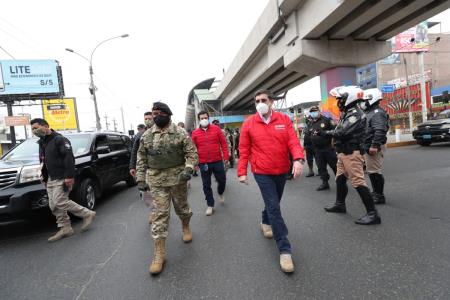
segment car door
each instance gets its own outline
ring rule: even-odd
[[[99,134],[101,135],[97,135],[93,144],[92,159],[92,164],[96,174],[97,178],[100,180],[102,187],[110,186],[113,182],[113,178],[112,174],[114,170],[115,163],[113,159],[113,154],[109,144],[107,135]]]
[[[112,180],[114,184],[115,183],[127,179],[129,170],[128,171],[130,157],[130,153],[124,141],[120,135],[116,134],[109,134],[108,139],[111,150],[111,154],[113,154],[114,168],[113,176]]]

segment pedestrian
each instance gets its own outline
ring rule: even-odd
[[[311,177],[315,176],[313,169],[314,163],[314,157],[315,153],[314,152],[314,148],[311,140],[310,129],[312,125],[312,119],[308,111],[308,114],[306,118],[306,125],[304,139],[303,144],[306,154],[306,159],[308,166],[309,171],[308,172],[305,177]]]
[[[235,158],[234,151],[235,153],[235,144],[234,135],[232,129],[228,127],[226,127],[225,130],[225,136],[227,140],[227,144],[229,145],[229,166],[230,168],[234,168]]]
[[[238,176],[241,183],[248,184],[247,167],[249,160],[252,172],[261,192],[265,207],[262,213],[261,231],[266,238],[274,238],[280,254],[280,266],[283,272],[290,273],[294,271],[294,266],[291,254],[291,247],[288,237],[288,230],[281,214],[280,203],[286,181],[286,175],[290,167],[289,153],[293,158],[293,174],[295,178],[301,175],[304,161],[303,150],[296,135],[289,116],[273,110],[274,97],[269,90],[258,90],[254,96],[257,113],[247,119],[242,126],[239,147],[240,158],[238,162]]]
[[[236,158],[239,158],[239,146],[240,132],[239,128],[236,128],[235,131],[235,146],[236,154]]]
[[[192,139],[198,150],[199,161],[199,165],[203,186],[203,190],[207,204],[206,215],[211,216],[214,212],[215,202],[211,185],[211,177],[213,173],[218,183],[217,190],[220,202],[223,206],[225,199],[224,193],[226,185],[226,173],[225,169],[229,159],[229,155],[228,148],[225,136],[219,127],[209,123],[209,114],[205,111],[200,111],[197,116],[200,124],[199,128],[195,129],[192,135]]]
[[[308,127],[308,135],[310,138],[315,154],[315,159],[322,182],[320,186],[315,190],[319,191],[331,189],[328,182],[330,176],[327,169],[327,164],[332,170],[336,176],[336,171],[337,157],[336,152],[332,145],[332,136],[321,134],[321,132],[334,130],[336,126],[332,119],[322,115],[318,106],[313,106],[310,110],[311,121]]]
[[[199,162],[195,146],[189,136],[179,127],[171,122],[172,113],[168,105],[161,102],[154,102],[152,110],[154,125],[144,133],[140,140],[140,144],[137,157],[137,179],[139,191],[147,191],[150,184],[154,207],[153,220],[151,227],[151,234],[154,241],[154,256],[149,268],[150,274],[155,275],[162,271],[166,258],[166,240],[168,233],[170,214],[170,205],[173,201],[174,208],[182,223],[182,240],[187,243],[192,241],[192,233],[189,226],[192,211],[188,204],[187,193],[187,182],[191,177],[194,167]]]
[[[143,128],[142,125],[138,125],[138,132],[134,137],[130,159],[129,167],[131,176],[136,177],[136,170],[137,154],[139,147],[141,138],[144,133],[147,129],[152,127],[154,123],[153,118],[152,112],[148,111],[144,113],[144,122],[145,124]],[[151,224],[153,219],[153,208],[152,204],[148,202],[149,203],[145,203],[149,205],[149,210],[148,223]],[[140,192],[143,199],[152,199],[145,193],[149,193],[149,191],[144,192]]]
[[[74,234],[71,224],[70,218],[67,213],[69,212],[83,219],[83,223],[80,230],[84,231],[87,230],[97,213],[80,205],[69,199],[69,195],[72,190],[74,185],[75,167],[75,161],[70,141],[60,134],[49,128],[49,123],[44,119],[40,118],[36,118],[30,121],[33,134],[39,138],[39,156],[42,166],[41,175],[41,179],[46,188],[49,200],[49,207],[56,219],[59,230],[47,240],[53,242]]]
[[[384,155],[386,149],[385,145],[387,141],[387,133],[389,129],[389,116],[385,110],[379,106],[383,97],[381,91],[376,88],[364,90],[364,100],[360,102],[360,107],[364,110],[366,117],[366,131],[363,145],[365,153],[364,156],[366,164],[366,169],[369,175],[373,191],[372,193],[375,204],[385,204],[384,186],[385,180],[382,172]]]
[[[356,189],[368,213],[354,222],[357,224],[364,225],[381,224],[381,220],[375,207],[373,199],[364,177],[364,160],[361,146],[364,138],[366,123],[363,112],[358,108],[357,103],[363,96],[363,92],[360,88],[352,86],[333,88],[329,93],[336,98],[338,107],[341,113],[339,122],[334,131],[321,132],[321,134],[330,135],[334,138],[338,158],[336,180],[336,199],[335,204],[325,207],[326,212],[339,213],[346,213],[346,207],[345,200],[348,192],[347,183],[348,178],[351,182],[352,186]]]

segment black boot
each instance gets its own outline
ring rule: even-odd
[[[311,167],[309,167],[309,171],[305,177],[313,177],[314,175],[313,168]]]
[[[367,213],[367,214],[356,221],[354,222],[357,224],[361,225],[365,225],[380,224],[381,220],[375,208],[375,205],[372,196],[368,187],[364,186],[358,186],[356,189],[366,209]]]
[[[326,212],[339,213],[346,213],[346,210],[345,199],[347,195],[348,191],[347,185],[346,183],[347,179],[344,175],[340,175],[336,180],[336,187],[337,191],[336,196],[336,201],[335,203],[324,208]]]
[[[330,188],[328,181],[323,180],[322,184],[315,190],[318,191],[319,191],[331,189]]]
[[[376,204],[385,204],[386,202],[384,194],[384,178],[382,174],[374,173],[375,174],[370,174],[369,177],[371,181],[373,189],[373,196],[375,205]]]

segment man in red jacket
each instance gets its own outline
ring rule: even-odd
[[[213,214],[214,210],[214,201],[213,192],[211,186],[211,176],[213,173],[218,183],[217,190],[221,204],[224,204],[225,199],[224,194],[226,182],[226,174],[224,164],[228,164],[229,154],[226,139],[220,127],[209,123],[209,114],[205,111],[198,112],[198,116],[200,123],[200,127],[194,130],[192,134],[192,139],[197,148],[199,159],[199,168],[200,168],[203,185],[203,189],[207,203],[206,215],[209,216]]]
[[[301,176],[304,159],[303,150],[296,135],[289,117],[272,109],[274,98],[269,90],[260,90],[255,95],[255,101],[257,113],[246,120],[241,129],[239,148],[240,158],[238,164],[239,182],[247,184],[247,167],[249,160],[254,177],[260,189],[265,205],[262,215],[261,231],[266,238],[274,238],[280,254],[280,265],[283,272],[290,273],[294,271],[294,266],[291,255],[291,246],[287,237],[288,231],[280,211],[280,203],[290,165],[289,153],[293,158],[293,178]]]

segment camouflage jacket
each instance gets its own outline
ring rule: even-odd
[[[151,186],[173,186],[179,184],[178,175],[187,167],[194,169],[194,166],[198,164],[198,157],[196,148],[191,139],[183,129],[172,123],[167,128],[162,130],[156,126],[149,129],[142,135],[137,156],[137,181],[145,181],[147,174],[148,184]],[[179,153],[180,157],[180,161],[184,161],[184,163],[166,168],[152,168],[150,165],[151,156],[155,153],[157,154],[159,159],[163,160],[169,155],[175,155],[172,153]]]

